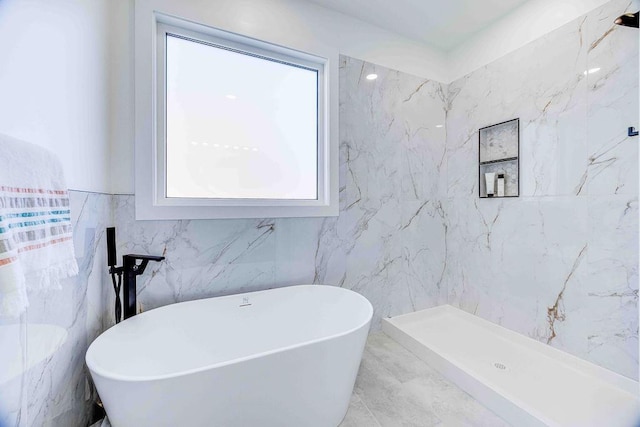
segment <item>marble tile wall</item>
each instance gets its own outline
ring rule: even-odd
[[[0,333],[15,340],[17,374],[0,375],[0,426],[51,426],[86,425],[92,396],[84,366],[84,352],[94,336],[113,323],[111,283],[106,273],[104,228],[116,224],[120,255],[131,252],[167,255],[166,262],[151,265],[140,281],[140,303],[145,310],[178,301],[304,283],[315,283],[347,287],[365,295],[375,306],[374,330],[380,318],[449,303],[635,379],[638,375],[638,139],[626,137],[626,126],[638,126],[638,31],[610,25],[614,17],[639,6],[628,1],[614,0],[582,18],[447,86],[346,57],[340,59],[340,217],[333,218],[185,221],[134,221],[133,196],[71,192],[76,251],[82,274],[64,284],[62,291],[31,295],[31,308],[18,322],[0,322]],[[520,199],[478,199],[478,128],[517,117],[521,117]],[[46,346],[24,345],[30,336]],[[374,71],[379,77],[373,82],[363,77]]]
[[[151,265],[140,281],[140,304],[146,309],[184,300],[297,284],[314,283],[341,286],[355,290],[369,298],[375,309],[374,329],[378,327],[380,318],[445,303],[448,295],[444,286],[445,230],[443,205],[433,194],[444,194],[445,148],[445,90],[443,85],[342,56],[340,68],[340,216],[332,218],[298,218],[247,220],[134,221],[134,196],[114,196],[116,222],[118,229],[119,253],[133,252],[167,255],[166,262]],[[375,81],[366,80],[365,76],[373,71],[380,77]]]
[[[447,121],[447,199],[444,203],[448,227],[446,280],[451,304],[637,380],[638,374],[638,138],[627,138],[627,126],[638,126],[638,30],[612,25],[613,19],[626,11],[638,11],[638,2],[614,0],[579,19],[449,85]],[[521,198],[513,200],[477,199],[478,128],[517,117],[521,118],[520,177]]]
[[[183,221],[134,221],[133,196],[70,192],[75,244],[81,275],[67,281],[61,291],[30,295],[31,307],[21,320],[0,322],[3,341],[10,335],[17,344],[10,359],[16,361],[16,375],[0,377],[0,426],[55,426],[86,425],[92,399],[83,357],[90,342],[103,330],[113,324],[113,295],[106,265],[104,231],[107,226],[117,225],[118,255],[134,252],[167,255],[166,262],[151,265],[139,281],[140,302],[144,310],[184,300],[304,283],[318,283],[348,287],[366,295],[374,303],[376,329],[380,318],[445,303],[447,294],[444,284],[444,214],[441,203],[431,199],[433,192],[444,191],[442,176],[445,157],[445,91],[442,85],[344,57],[340,67],[341,211],[338,218]],[[364,79],[365,74],[374,71],[380,76],[375,83]],[[46,344],[44,348],[35,348],[33,343]],[[51,340],[42,338],[53,331]],[[43,331],[40,324],[51,328]]]
[[[74,232],[74,245],[80,272],[78,276],[65,280],[61,289],[29,294],[30,305],[26,313],[18,320],[0,320],[1,343],[11,343],[3,349],[2,360],[9,360],[8,366],[0,367],[0,425],[4,427],[57,426],[76,426],[87,425],[93,399],[84,362],[84,356],[89,344],[103,329],[103,321],[105,317],[104,292],[110,284],[107,280],[104,235],[105,228],[111,224],[112,210],[110,195],[70,191],[70,202]]]

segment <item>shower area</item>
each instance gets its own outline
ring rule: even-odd
[[[638,10],[638,4],[614,0],[516,51],[450,84],[447,88],[447,175],[447,196],[445,200],[447,253],[445,273],[449,304],[597,364],[631,378],[638,379],[637,292],[638,281],[638,139],[629,128],[638,123],[638,29],[612,24],[618,16]],[[520,119],[519,198],[478,198],[478,128],[515,118]]]
[[[444,214],[445,254],[443,277],[450,307],[439,307],[383,320],[383,330],[514,425],[636,425],[639,415],[636,401],[638,370],[638,136],[635,128],[639,115],[637,2],[612,1],[582,17],[446,86],[446,170],[438,178],[446,183],[440,202]],[[482,168],[478,176],[479,147],[478,128],[519,118],[519,151],[504,162],[496,161],[497,172],[519,177],[519,197],[487,197]]]

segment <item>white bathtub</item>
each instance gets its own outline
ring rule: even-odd
[[[372,316],[372,306],[363,296],[348,290],[331,286],[302,285],[263,291],[173,304],[137,315],[107,330],[92,343],[86,354],[86,361],[113,427],[208,426],[279,426],[336,427],[347,411]]]

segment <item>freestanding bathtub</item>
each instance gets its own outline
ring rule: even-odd
[[[86,361],[113,427],[153,427],[274,426],[337,427],[346,413],[369,329],[373,309],[368,300],[355,292],[333,286],[302,285],[291,287],[178,303],[139,314],[107,330],[92,343],[86,354]]]

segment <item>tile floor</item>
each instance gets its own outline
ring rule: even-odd
[[[375,427],[436,426],[440,427],[485,426],[510,426],[506,422],[493,413],[404,348],[382,333],[377,333],[370,336],[366,346],[348,413],[340,427]]]
[[[348,413],[339,427],[477,427],[502,427],[510,425],[490,411],[407,350],[382,333],[377,333],[369,336]],[[91,427],[111,427],[106,419],[102,424],[98,423]]]

